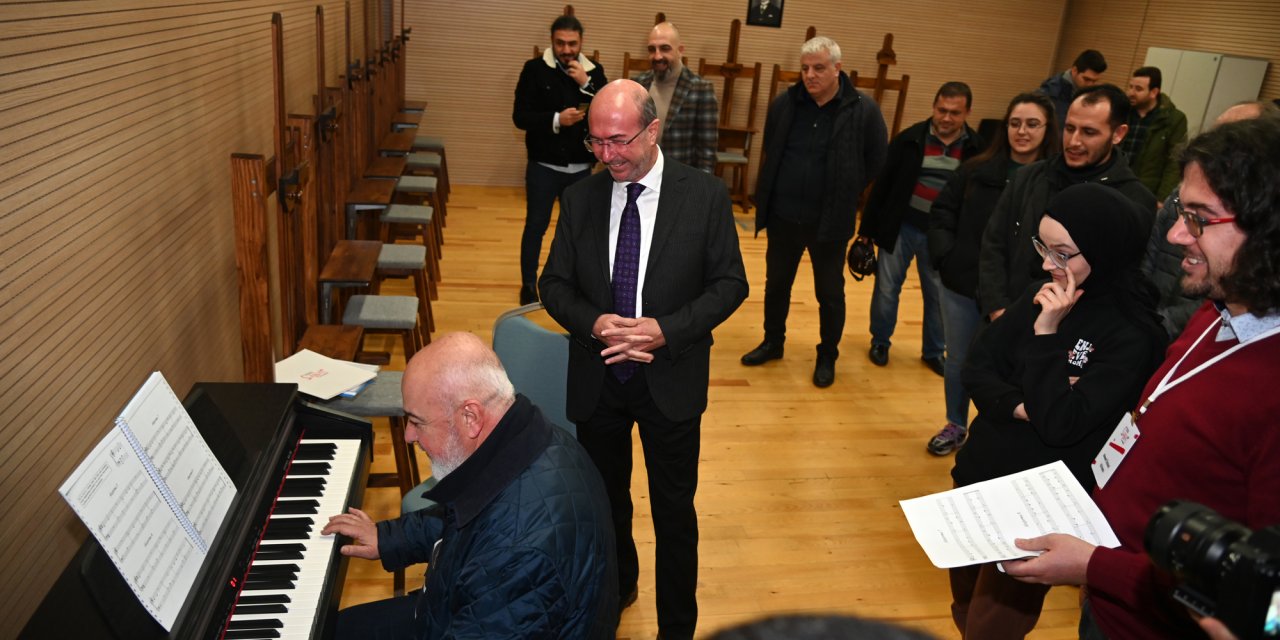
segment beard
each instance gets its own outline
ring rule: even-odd
[[[461,438],[455,430],[451,422],[449,426],[449,436],[445,443],[442,451],[437,456],[430,456],[432,474],[437,481],[442,480],[465,462],[468,456],[462,445]]]

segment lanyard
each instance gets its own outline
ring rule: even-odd
[[[1243,348],[1256,342],[1280,333],[1280,326],[1274,327],[1260,334],[1247,342],[1241,342],[1194,368],[1176,379],[1171,380],[1174,373],[1210,332],[1221,327],[1225,320],[1211,323],[1176,363],[1168,371],[1149,396],[1138,409],[1137,414],[1141,416],[1156,399],[1174,387]]]

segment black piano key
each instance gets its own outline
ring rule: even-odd
[[[319,460],[334,460],[337,448],[336,445],[329,443],[304,443],[299,446],[294,460],[314,461]]]
[[[241,595],[237,601],[237,606],[246,605],[273,604],[285,604],[291,601],[290,596],[286,594],[265,594],[261,595]]]
[[[270,604],[266,605],[249,605],[247,606],[237,605],[232,615],[258,615],[284,613],[288,613],[288,608],[282,604]]]
[[[273,531],[269,529],[263,536],[263,540],[303,540],[308,539],[307,532],[290,530],[286,531]]]
[[[255,561],[272,561],[299,560],[303,559],[304,555],[301,551],[285,551],[283,552],[258,552],[255,556]]]
[[[232,630],[228,629],[223,636],[224,640],[255,640],[277,638],[281,637],[280,632],[274,629],[262,629]]]
[[[273,580],[253,581],[247,580],[244,584],[244,590],[288,590],[294,588],[294,582],[287,580]],[[265,611],[261,613],[270,613],[273,611]],[[279,606],[277,605],[267,605],[270,606]]]
[[[327,463],[293,463],[289,470],[289,476],[321,476],[328,475],[331,469],[331,465]]]
[[[255,564],[250,568],[249,576],[260,575],[268,575],[294,572],[292,573],[300,572],[300,567],[295,564]]]
[[[253,629],[278,629],[283,628],[283,624],[280,620],[274,619],[258,619],[256,620],[233,620],[228,624],[228,629],[242,630]]]
[[[318,501],[305,499],[303,500],[282,500],[277,502],[273,510],[273,514],[278,515],[309,515],[316,514],[318,510]]]
[[[257,576],[250,574],[245,581],[245,585],[251,585],[265,583],[281,584],[282,583],[293,584],[297,582],[297,573],[293,572],[287,573],[259,575]]]
[[[296,543],[269,543],[265,544],[259,544],[258,552],[283,552],[292,551],[301,552],[305,551],[305,545]]]
[[[317,486],[304,486],[290,485],[286,484],[281,491],[280,496],[286,498],[308,498],[323,496],[323,487]]]

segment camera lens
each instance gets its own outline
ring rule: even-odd
[[[1149,522],[1145,535],[1145,545],[1151,558],[1156,565],[1173,573],[1188,583],[1202,588],[1210,596],[1216,594],[1218,580],[1227,564],[1224,560],[1234,542],[1250,535],[1251,531],[1239,524],[1225,518],[1205,506],[1192,502],[1175,500],[1165,504]]]

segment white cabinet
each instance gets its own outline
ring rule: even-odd
[[[1150,47],[1143,66],[1154,66],[1161,70],[1163,78],[1163,92],[1170,96],[1178,108],[1187,115],[1189,135],[1194,135],[1209,125],[1225,110],[1240,101],[1257,100],[1268,65],[1267,60],[1196,51]]]

